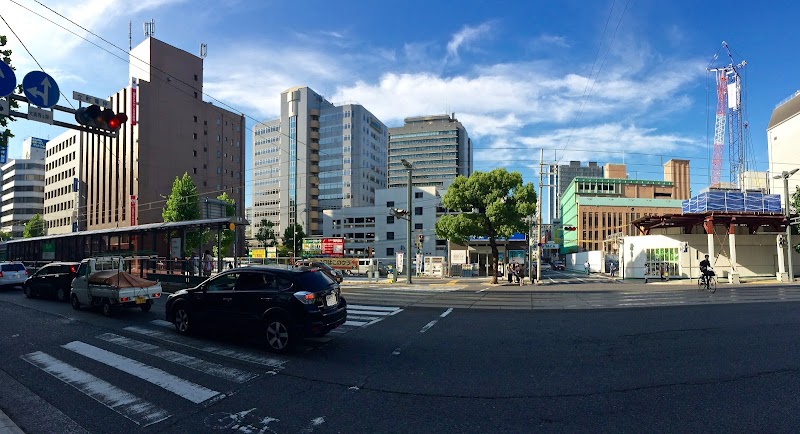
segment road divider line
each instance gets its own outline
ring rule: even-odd
[[[201,403],[220,394],[221,393],[168,373],[162,370],[137,361],[79,341],[74,341],[61,346],[64,348],[106,365],[117,369],[123,372],[137,377],[162,388],[194,403]]]
[[[450,314],[453,310],[453,308],[449,308],[439,316],[442,318],[443,318]]]
[[[21,357],[22,359],[74,388],[110,409],[140,426],[145,427],[164,420],[170,417],[169,413],[153,404],[123,390],[93,375],[74,367],[43,352],[38,351]]]
[[[427,324],[421,329],[419,333],[424,333],[429,329],[435,325],[438,321],[439,320],[433,320]]]

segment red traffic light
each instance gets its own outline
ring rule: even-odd
[[[566,231],[575,231],[577,228],[573,226],[565,226],[564,229]]]
[[[115,114],[113,110],[107,108],[103,109],[97,105],[89,105],[91,106],[79,108],[75,114],[75,119],[79,124],[91,127],[108,130],[117,131],[121,127],[123,123],[127,122],[128,118],[124,113]]]

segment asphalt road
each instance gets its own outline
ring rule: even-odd
[[[648,307],[573,309],[515,309],[458,307],[456,301],[482,295],[473,288],[416,290],[424,302],[445,294],[453,306],[418,307],[418,303],[390,303],[360,304],[385,288],[347,288],[369,296],[349,295],[351,322],[328,337],[307,342],[291,354],[277,357],[263,351],[252,338],[208,334],[193,338],[181,338],[163,320],[163,303],[148,313],[129,311],[108,319],[97,312],[72,310],[69,305],[47,300],[28,300],[17,290],[0,293],[0,391],[0,408],[26,432],[166,432],[337,433],[374,432],[621,432],[794,432],[800,424],[800,356],[800,303],[779,299],[667,306],[654,302]],[[604,297],[625,297],[626,291],[610,291]],[[675,287],[675,294],[692,292]]]

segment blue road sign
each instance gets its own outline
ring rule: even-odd
[[[47,74],[41,71],[31,71],[23,79],[23,91],[25,95],[31,103],[41,108],[51,108],[58,102],[60,94],[58,86],[55,80]]]
[[[9,65],[4,62],[0,60],[0,97],[4,97],[9,95],[13,92],[16,85],[16,78],[15,74],[13,70]]]

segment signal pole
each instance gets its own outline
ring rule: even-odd
[[[539,194],[537,198],[537,238],[535,244],[537,255],[536,285],[541,284],[541,250],[539,244],[541,239],[542,213],[541,207],[542,201],[541,197],[542,195],[543,173],[543,149],[540,149],[540,165]]]

